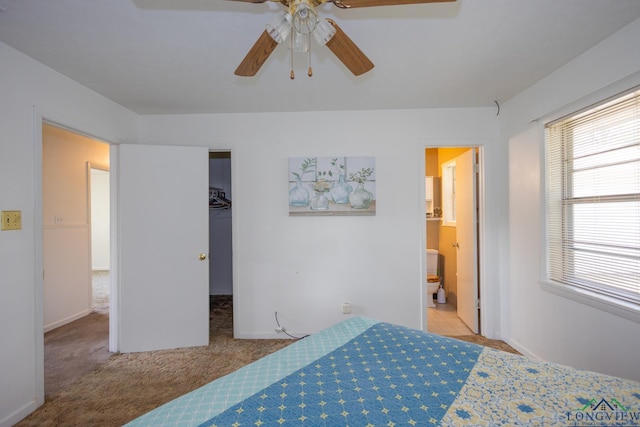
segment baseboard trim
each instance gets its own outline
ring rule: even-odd
[[[532,352],[526,347],[521,344],[517,341],[510,339],[503,339],[501,340],[505,342],[523,355],[532,358],[539,360],[543,360],[542,358]]]
[[[52,323],[48,325],[45,325],[44,330],[45,333],[52,330],[69,323],[79,319],[88,315],[92,312],[90,309],[87,309],[61,320]]]
[[[28,403],[0,421],[0,427],[10,427],[16,424],[23,419],[33,412],[38,408],[37,402],[34,400]]]

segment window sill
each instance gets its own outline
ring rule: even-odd
[[[592,307],[640,324],[640,307],[634,304],[623,301],[578,288],[564,285],[560,285],[554,282],[541,279],[540,284],[543,290],[560,296]]]

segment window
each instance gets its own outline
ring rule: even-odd
[[[546,211],[547,279],[554,283],[578,288],[628,302],[640,304],[640,89],[634,91],[546,125],[547,161],[546,188]]]
[[[442,190],[443,226],[456,226],[456,161],[450,161],[442,164]]]

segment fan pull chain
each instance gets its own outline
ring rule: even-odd
[[[290,78],[291,80],[295,79],[294,67],[293,56],[293,37],[291,37],[290,40],[290,44],[289,49],[290,47],[291,61],[291,65]]]
[[[313,72],[311,64],[311,47],[310,38],[309,34],[306,35],[308,42],[307,41],[308,47],[308,76],[312,78]]]
[[[293,67],[293,50],[291,50],[291,65],[290,78],[291,80],[295,79],[295,75]]]

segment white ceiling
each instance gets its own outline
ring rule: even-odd
[[[313,77],[307,77],[306,54],[294,54],[296,80],[289,79],[290,57],[288,48],[279,45],[255,77],[237,77],[232,73],[281,6],[277,3],[255,4],[222,0],[0,0],[0,40],[135,112],[142,114],[269,112],[492,106],[497,99],[501,104],[640,16],[640,0],[461,0],[451,3],[393,6],[342,10],[328,3],[317,8],[322,17],[333,19],[375,64],[374,70],[355,78],[327,48],[312,42]]]

